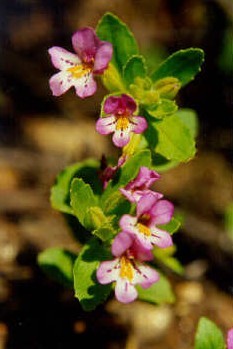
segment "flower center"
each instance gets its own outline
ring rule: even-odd
[[[81,63],[83,64],[76,65],[67,69],[67,71],[71,73],[73,78],[79,79],[85,75],[89,74],[92,70],[92,65],[87,63]]]
[[[124,116],[119,116],[121,117],[118,117],[116,125],[116,130],[123,130],[127,129],[129,124],[129,120],[128,117]]]
[[[151,234],[151,232],[149,228],[143,224],[139,223],[137,223],[137,227],[140,233],[144,234],[146,236],[150,236]]]
[[[134,272],[133,267],[130,261],[127,257],[123,256],[122,256],[120,260],[121,268],[120,273],[120,277],[122,278],[126,278],[131,282],[133,280]]]

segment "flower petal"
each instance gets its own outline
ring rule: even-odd
[[[101,262],[97,270],[96,275],[98,282],[102,284],[107,284],[117,280],[119,276],[120,267],[119,260],[117,257],[116,259],[115,259],[111,261],[107,261]]]
[[[132,132],[139,134],[143,133],[148,126],[146,119],[143,117],[138,116],[134,116],[130,118],[130,122],[132,126]]]
[[[119,224],[123,231],[127,233],[130,232],[128,233],[134,232],[136,223],[137,223],[137,218],[127,214],[124,214],[121,218]]]
[[[119,278],[116,283],[115,291],[115,295],[117,300],[123,303],[129,303],[133,301],[137,298],[137,292],[134,286],[126,279]]]
[[[54,96],[59,96],[63,94],[72,86],[73,86],[73,80],[69,73],[65,72],[66,71],[62,71],[52,76],[49,81],[50,89],[51,89]]]
[[[137,109],[137,105],[134,99],[128,95],[126,94],[122,94],[121,97],[121,108],[125,110],[129,115],[133,114],[136,110]]]
[[[137,264],[137,266],[134,280],[132,281],[139,284],[144,288],[147,288],[159,280],[160,276],[158,272],[154,269],[150,267],[145,265],[141,265]]]
[[[115,146],[119,147],[123,147],[129,143],[130,139],[130,128],[129,128],[122,130],[123,129],[115,130],[112,140],[115,145]]]
[[[96,131],[101,134],[104,135],[106,135],[114,132],[115,131],[115,127],[116,121],[115,116],[111,116],[107,117],[99,118],[96,123]]]
[[[233,328],[232,328],[228,331],[227,336],[227,349],[233,349]]]
[[[147,194],[142,196],[140,200],[138,201],[137,208],[137,215],[138,217],[145,213],[149,213],[150,214],[151,207],[156,203],[157,199],[155,195],[151,192]]]
[[[160,178],[160,175],[156,172],[146,167],[142,166],[139,171],[137,177],[132,181],[124,188],[129,189],[142,189],[149,188],[156,180]]]
[[[120,97],[118,96],[110,96],[105,100],[103,108],[104,112],[104,113],[109,114],[117,114],[117,113],[119,106]]]
[[[136,259],[140,261],[150,261],[154,259],[154,256],[152,252],[148,249],[143,246],[137,238],[133,240],[133,243],[131,247],[130,246],[130,251],[135,258]]]
[[[85,98],[91,96],[96,92],[97,86],[97,85],[93,77],[92,71],[88,73],[79,78],[74,78],[73,80],[73,84],[75,88],[76,92],[76,94],[81,98]]]
[[[53,64],[56,68],[60,70],[64,70],[72,67],[80,63],[81,61],[79,57],[75,54],[70,52],[65,49],[60,47],[54,46],[55,47],[51,47],[48,51],[51,57],[51,60]]]
[[[152,228],[152,226],[150,229],[152,233],[152,237],[151,242],[161,248],[166,248],[173,245],[173,242],[170,234],[167,232],[156,227]]]
[[[107,69],[109,61],[111,60],[113,51],[112,44],[107,42],[102,42],[98,48],[95,57],[95,59],[93,71],[96,74],[102,74],[105,69]]]
[[[174,212],[174,207],[172,203],[166,200],[160,200],[155,203],[151,210],[151,216],[152,216],[150,224],[152,225],[165,224],[169,222],[170,222],[171,219]]]
[[[117,257],[121,256],[132,244],[133,242],[133,237],[128,234],[124,232],[120,232],[115,238],[112,245],[112,254]]]
[[[72,37],[72,42],[74,50],[76,51],[78,55],[82,60],[83,61],[87,62],[91,62],[95,56],[96,52],[97,52],[97,48],[99,45],[100,41],[96,35],[94,30],[93,29],[89,27],[85,27],[76,32]]]

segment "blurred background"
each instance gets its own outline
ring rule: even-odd
[[[96,348],[111,349],[193,349],[194,333],[199,317],[205,315],[217,323],[225,333],[228,328],[233,326],[232,314],[233,268],[232,260],[233,216],[232,154],[233,54],[233,4],[231,0],[76,0],[0,0],[0,36],[1,50],[0,73],[0,292],[0,349],[34,349],[88,347],[94,340]],[[37,252],[49,247],[61,246],[77,252],[78,248],[60,214],[51,209],[49,201],[50,189],[58,172],[69,164],[88,157],[100,158],[102,154],[114,155],[114,150],[109,139],[96,134],[94,125],[99,113],[99,105],[106,91],[101,87],[95,96],[83,101],[78,99],[73,90],[58,98],[53,97],[48,86],[48,80],[54,71],[47,52],[48,48],[55,45],[71,50],[71,35],[79,28],[85,26],[95,27],[99,19],[107,10],[115,13],[131,28],[152,70],[167,56],[177,50],[190,47],[200,47],[205,51],[206,57],[201,73],[179,93],[178,102],[179,106],[197,110],[199,122],[198,152],[195,159],[165,173],[156,188],[176,204],[176,209],[184,218],[183,228],[174,238],[177,248],[177,256],[186,269],[183,277],[167,271],[173,285],[177,300],[174,305],[155,306],[138,302],[125,307],[112,300],[92,313],[83,313],[71,290],[67,290],[49,279],[39,270],[36,261]]]

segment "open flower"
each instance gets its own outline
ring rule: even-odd
[[[141,197],[150,193],[156,197],[157,199],[161,199],[163,196],[162,194],[149,190],[149,188],[154,182],[160,178],[160,175],[156,172],[146,167],[142,166],[140,169],[138,174],[136,178],[130,182],[123,188],[120,189],[120,192],[131,202],[138,202]]]
[[[113,133],[113,143],[118,147],[124,147],[130,140],[130,133],[133,132],[139,134],[143,132],[148,127],[147,122],[144,117],[138,116],[133,115],[137,108],[136,103],[133,98],[125,94],[120,95],[122,96],[111,96],[106,99],[103,108],[104,113],[110,116],[102,117],[98,119],[96,125],[96,129],[100,134],[105,135]]]
[[[60,72],[52,76],[49,82],[52,92],[54,96],[59,96],[66,92],[70,87],[74,86],[77,94],[79,97],[84,98],[92,95],[96,92],[97,86],[92,74],[102,74],[107,67],[109,62],[111,59],[113,50],[111,43],[106,42],[99,39],[92,28],[86,27],[76,32],[72,37],[72,43],[75,53],[72,53],[63,48],[54,46],[48,50],[53,64]]]
[[[173,213],[174,209],[173,204],[166,200],[159,200],[153,195],[150,193],[140,199],[137,204],[137,216],[135,217],[127,214],[122,216],[120,222],[120,226],[123,231],[136,237],[142,246],[147,249],[152,249],[154,244],[161,248],[165,248],[172,245],[172,239],[169,233],[157,227],[157,225],[167,224],[171,220]]]
[[[97,270],[97,279],[102,284],[107,284],[116,281],[115,291],[115,295],[118,301],[125,303],[133,302],[137,297],[137,291],[134,286],[139,283],[143,288],[147,288],[159,280],[159,274],[153,269],[141,263],[141,262],[153,259],[151,251],[145,249],[131,236],[121,231],[115,238],[112,247],[112,254],[116,257],[114,260],[102,262]]]

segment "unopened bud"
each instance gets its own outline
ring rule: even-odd
[[[160,97],[165,98],[172,99],[175,97],[179,90],[181,86],[181,84],[179,80],[177,78],[173,77],[167,77],[160,80],[155,83],[154,87],[157,91],[159,93]]]

